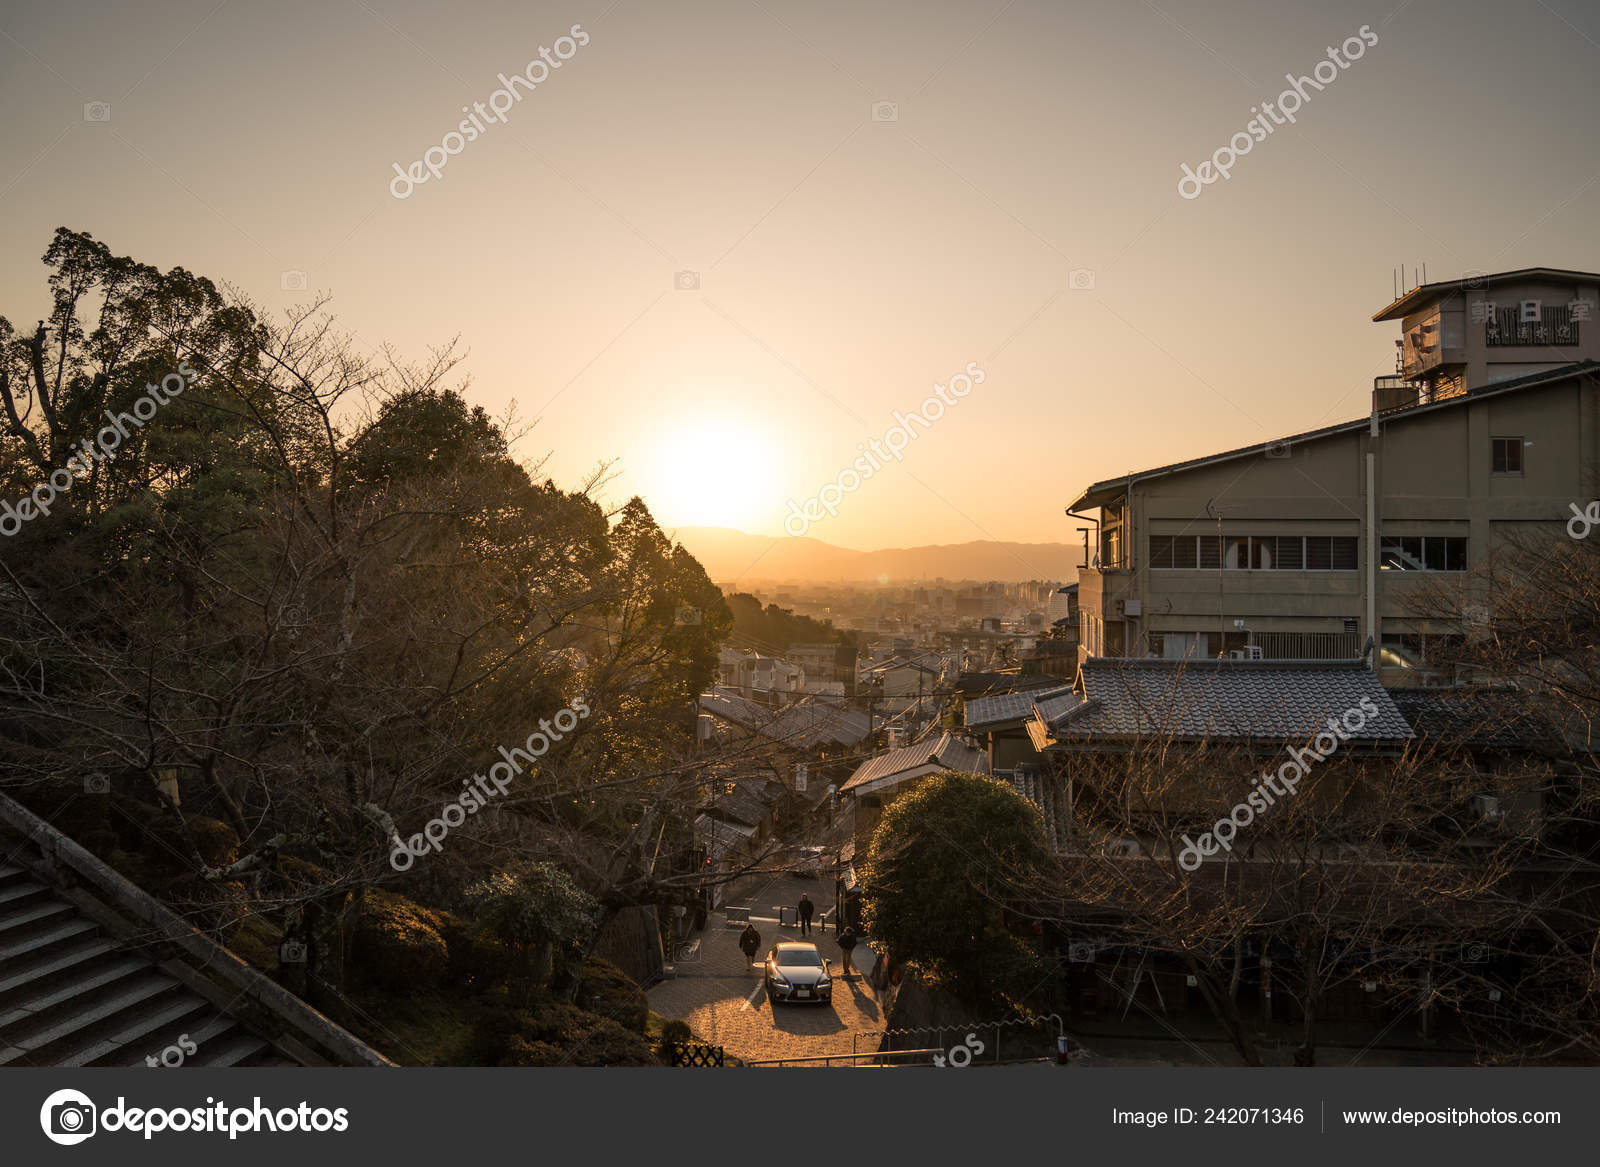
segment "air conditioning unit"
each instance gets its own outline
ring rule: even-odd
[[[1114,602],[1114,612],[1119,617],[1142,617],[1142,599],[1133,598],[1129,599],[1119,599]]]
[[[1249,660],[1260,660],[1264,659],[1263,649],[1258,646],[1250,646],[1243,649],[1230,650],[1230,659],[1244,661]]]
[[[1498,821],[1503,814],[1496,796],[1484,794],[1480,794],[1473,797],[1473,808],[1485,819],[1491,821]]]

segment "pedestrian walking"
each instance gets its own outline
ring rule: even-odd
[[[807,893],[803,892],[797,906],[797,913],[802,936],[810,934],[811,928],[811,922],[814,912],[814,906]]]
[[[853,974],[851,959],[852,951],[857,942],[857,936],[853,927],[848,926],[838,936],[836,941],[842,953],[842,974],[847,978]]]
[[[746,927],[739,937],[739,946],[745,955],[747,965],[753,964],[761,943],[761,936],[751,923],[747,923]]]

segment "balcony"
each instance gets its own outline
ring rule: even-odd
[[[1382,376],[1374,378],[1373,397],[1373,409],[1380,414],[1428,404],[1462,395],[1466,392],[1464,378],[1459,374],[1438,376],[1426,381],[1411,380],[1404,376]]]
[[[1419,385],[1403,376],[1375,376],[1373,384],[1373,397],[1372,404],[1374,411],[1379,413],[1416,406],[1419,400]]]

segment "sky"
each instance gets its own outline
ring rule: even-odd
[[[569,488],[609,464],[608,499],[642,495],[663,526],[718,525],[868,549],[988,539],[1077,542],[1064,508],[1088,482],[1363,415],[1374,375],[1392,372],[1397,325],[1369,321],[1392,297],[1397,266],[1442,278],[1538,265],[1600,270],[1599,8],[1579,0],[1440,0],[1075,3],[1062,1],[466,0],[449,6],[402,0],[166,0],[136,4],[9,0],[0,17],[0,315],[31,323],[46,304],[41,256],[56,226],[89,231],[118,254],[227,281],[274,314],[325,291],[339,323],[365,347],[416,356],[457,341],[470,400],[533,423],[514,451]],[[1321,63],[1293,121],[1245,132],[1260,108]],[[1221,176],[1203,164],[1241,132],[1250,143]],[[1184,164],[1213,181],[1180,190]]]

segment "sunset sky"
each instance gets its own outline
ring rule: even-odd
[[[1429,278],[1538,265],[1600,269],[1599,8],[1579,0],[1231,3],[898,0],[893,3],[619,0],[480,2],[170,0],[135,5],[13,0],[0,11],[0,314],[30,324],[46,305],[41,255],[57,225],[90,231],[120,254],[225,280],[274,312],[325,289],[341,324],[366,344],[417,355],[459,336],[471,398],[498,414],[513,400],[533,428],[515,450],[570,487],[601,462],[615,462],[611,498],[641,493],[664,525],[722,525],[779,536],[789,498],[808,499],[950,376],[976,362],[986,379],[808,534],[857,549],[993,539],[1078,541],[1061,508],[1092,480],[1362,415],[1374,375],[1392,371],[1396,326],[1367,319],[1391,299],[1393,268],[1427,265]],[[1179,197],[1180,164],[1199,166],[1282,91],[1366,25],[1378,41],[1195,200]],[[589,40],[404,200],[389,183],[502,85],[578,24]]]

